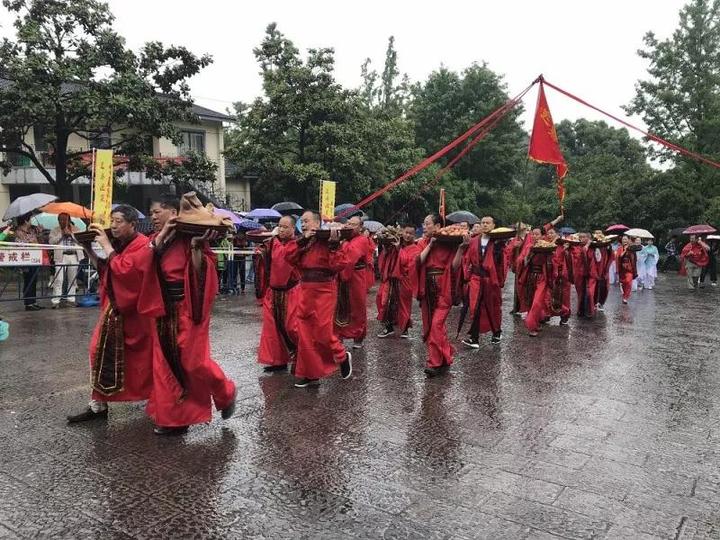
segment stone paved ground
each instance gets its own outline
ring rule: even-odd
[[[498,348],[485,343],[480,351],[460,350],[450,376],[426,381],[422,372],[424,352],[421,340],[371,339],[357,357],[352,381],[329,380],[316,390],[295,390],[288,375],[264,376],[253,362],[259,326],[251,296],[219,300],[213,325],[213,351],[238,384],[240,401],[236,418],[193,428],[184,439],[164,439],[154,436],[140,405],[113,405],[108,423],[66,427],[63,415],[85,404],[87,396],[86,345],[97,313],[80,309],[38,313],[6,312],[12,322],[12,340],[0,345],[0,537],[127,538],[633,538],[720,538],[720,362],[718,326],[720,291],[687,292],[676,277],[661,279],[658,290],[635,295],[630,306],[620,306],[616,290],[606,313],[593,322],[573,320],[570,327],[549,326],[538,339],[527,337],[518,321],[505,318],[506,339]]]

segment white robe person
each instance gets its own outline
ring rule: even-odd
[[[648,243],[643,248],[638,257],[638,271],[640,271],[640,261],[642,256],[643,262],[642,266],[643,276],[643,283],[645,287],[650,290],[654,288],[657,275],[657,265],[659,261],[659,253],[657,248],[654,244],[652,240],[648,240]]]

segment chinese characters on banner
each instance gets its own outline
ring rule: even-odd
[[[97,223],[105,227],[110,226],[110,220],[112,200],[113,178],[113,151],[99,149],[95,151],[93,175],[93,209],[94,215],[93,222]]]
[[[8,249],[2,248],[0,251],[0,267],[7,266],[38,266],[42,265],[42,249],[27,249],[23,248],[19,249]]]
[[[335,216],[334,213],[336,189],[336,182],[332,181],[321,181],[320,192],[320,213],[323,221],[333,221]]]

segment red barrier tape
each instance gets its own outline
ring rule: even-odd
[[[662,145],[672,150],[695,159],[699,161],[720,169],[720,163],[714,161],[704,156],[665,140],[658,136],[643,130],[595,106],[572,94],[552,84],[540,76],[540,79],[548,86],[562,94],[614,120],[627,127],[640,133],[649,139]]]

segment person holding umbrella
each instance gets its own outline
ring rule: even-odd
[[[632,293],[633,280],[638,277],[637,266],[637,259],[635,251],[631,247],[631,242],[629,236],[625,235],[622,238],[621,244],[618,248],[615,254],[615,261],[617,273],[622,290],[622,300],[623,304],[627,304]]]
[[[702,271],[709,263],[709,247],[697,234],[690,234],[690,241],[682,249],[680,257],[681,264],[680,273],[687,276],[688,289],[693,290],[697,289],[700,276]]]
[[[79,229],[72,224],[69,214],[63,212],[58,215],[58,226],[51,231],[49,237],[49,243],[60,247],[54,250],[54,259],[56,270],[53,280],[53,288],[52,309],[60,308],[63,300],[75,307],[75,298],[79,256],[73,236]]]
[[[45,308],[37,303],[37,280],[40,267],[34,266],[22,267],[23,283],[23,298],[26,311],[37,311]],[[30,244],[43,244],[42,240],[44,235],[44,230],[40,227],[33,225],[30,221],[32,214],[28,213],[17,217],[17,226],[14,231],[16,242]]]
[[[644,268],[643,287],[653,291],[657,274],[657,267],[659,259],[659,253],[657,248],[654,244],[654,240],[652,238],[648,238],[646,243],[641,252],[642,257],[644,260]]]

